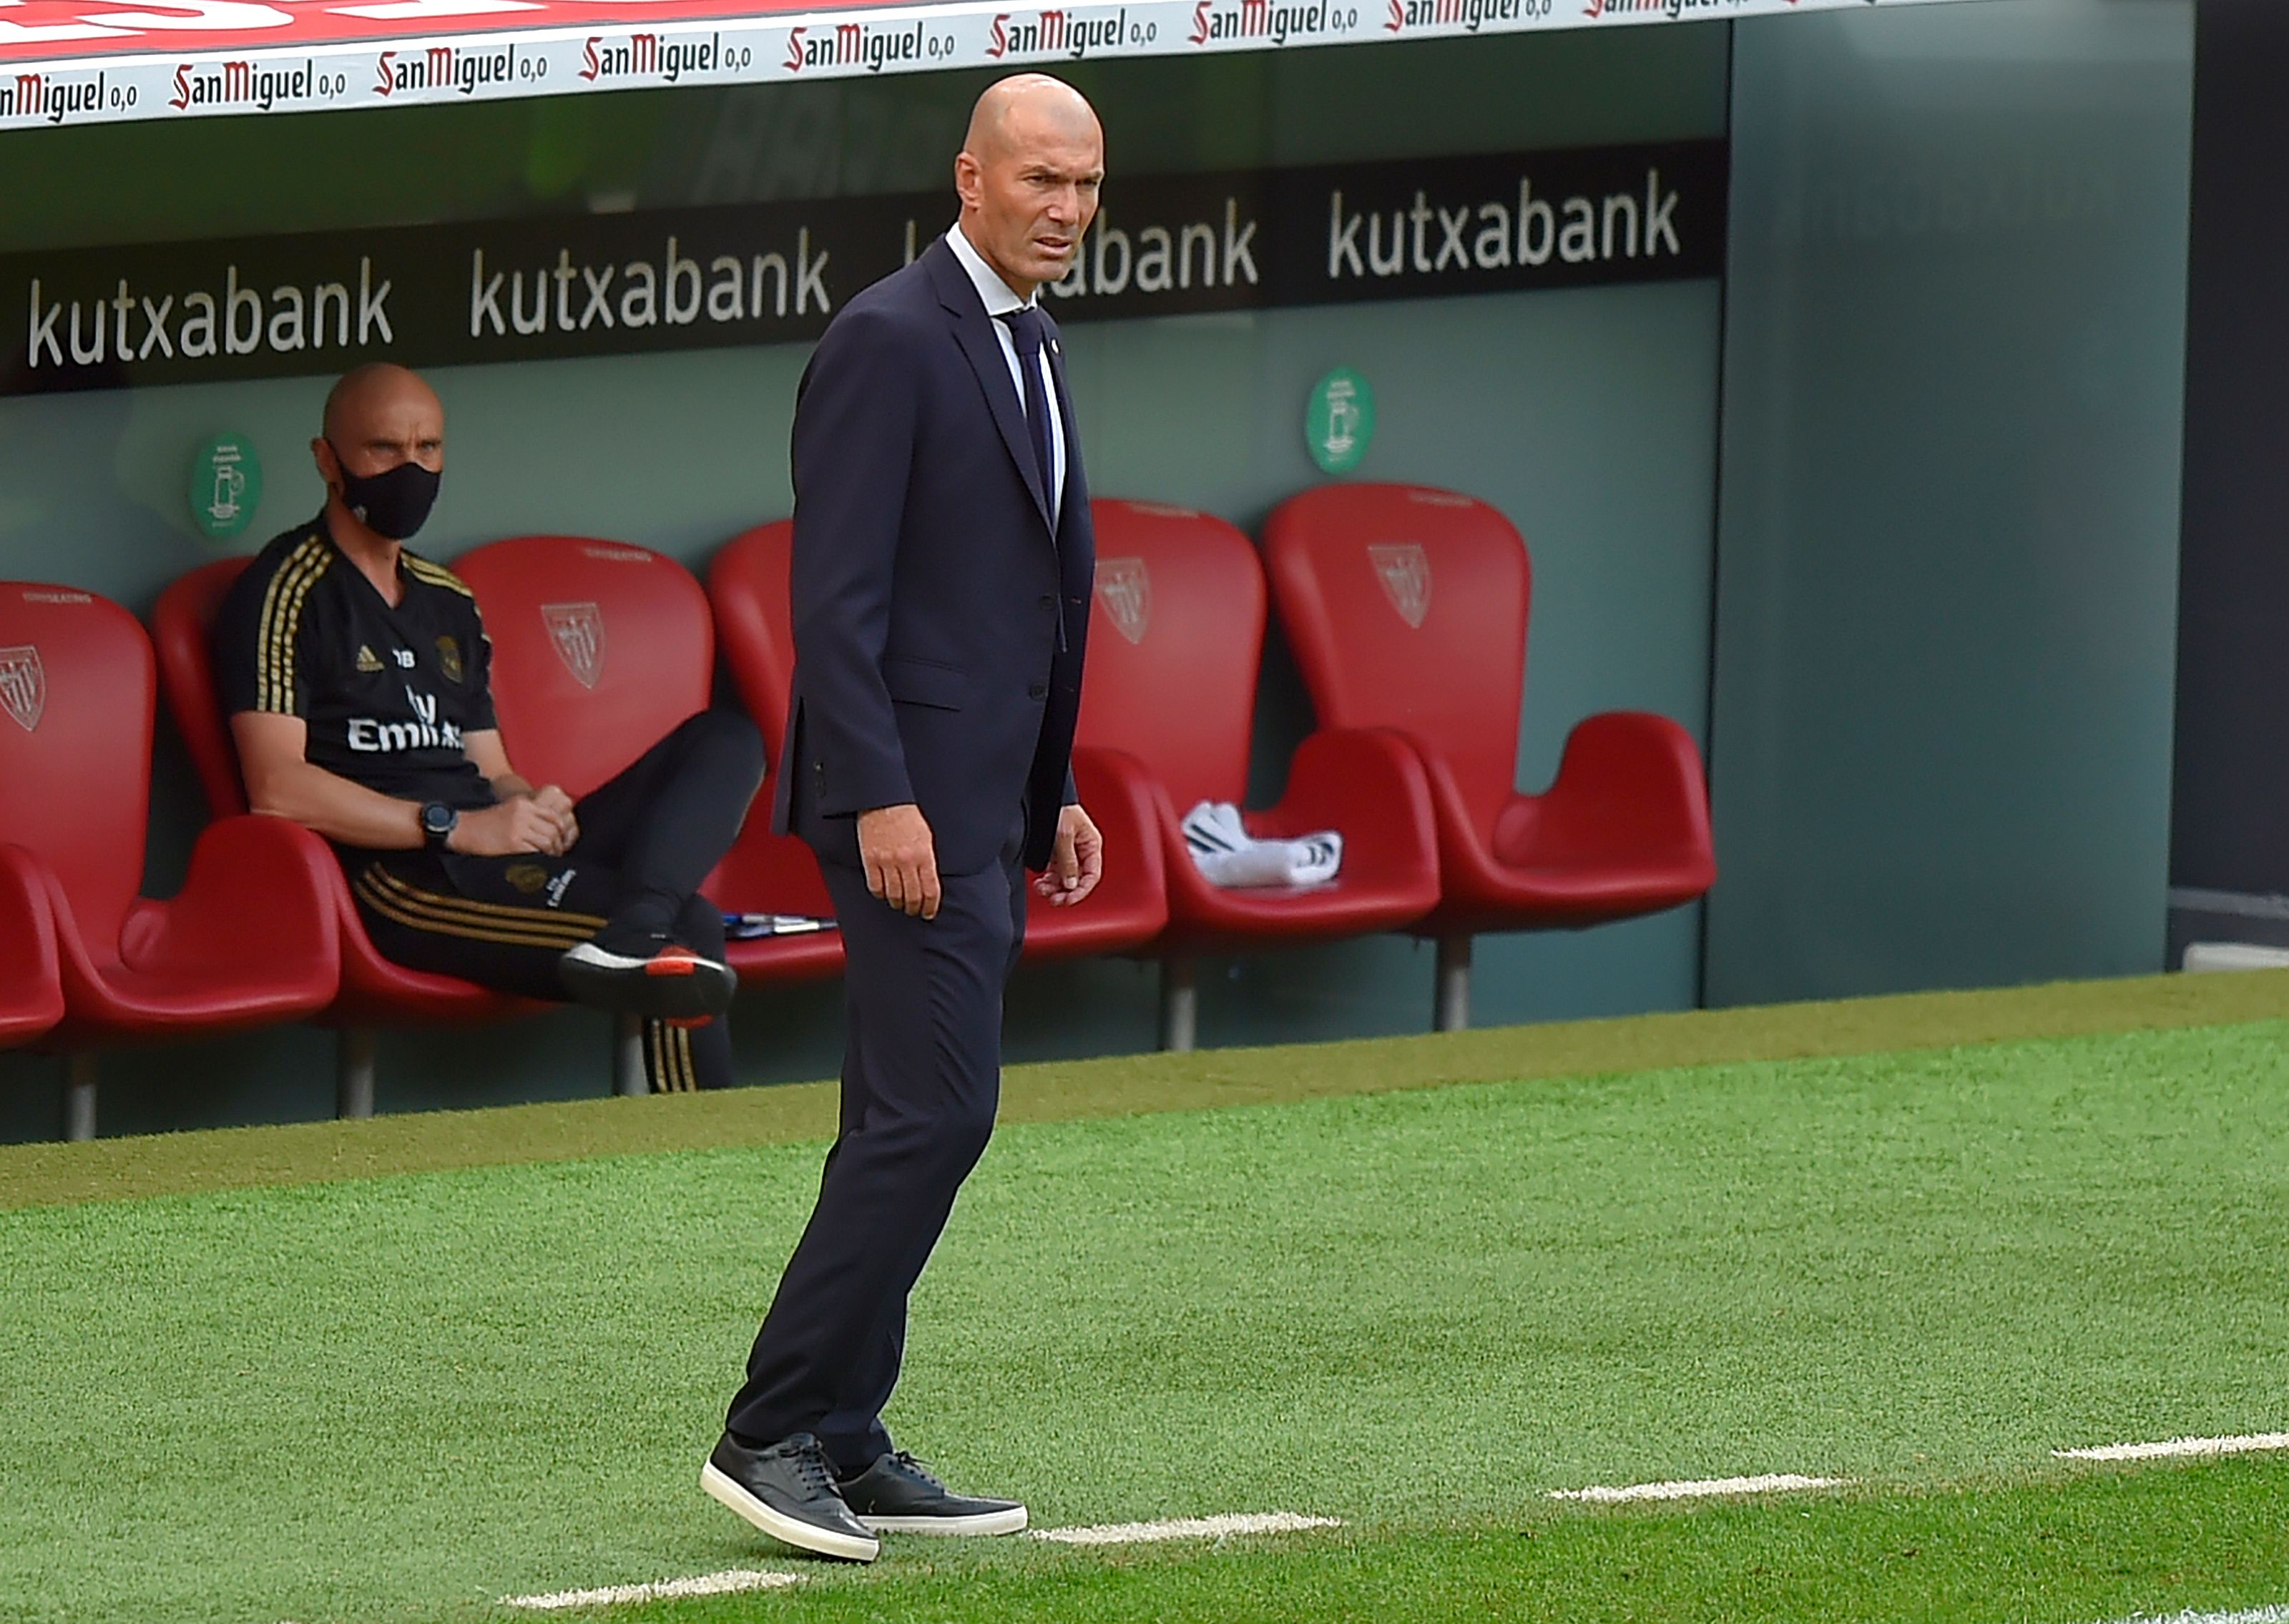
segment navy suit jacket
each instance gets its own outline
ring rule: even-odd
[[[913,263],[851,299],[823,336],[800,385],[793,435],[794,506],[791,597],[796,664],[772,827],[802,835],[825,859],[857,864],[856,814],[912,801],[929,822],[941,873],[972,874],[996,864],[1023,816],[1026,866],[1043,868],[1052,854],[1060,808],[1073,799],[1069,762],[1079,705],[1095,554],[1088,493],[1054,322],[1049,351],[1064,427],[1067,472],[1054,534],[1019,397],[996,330],[961,263],[941,239]]]

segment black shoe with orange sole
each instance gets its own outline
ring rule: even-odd
[[[726,964],[705,957],[660,934],[633,941],[615,941],[610,929],[562,954],[558,973],[568,991],[579,1003],[609,1012],[675,1022],[703,1022],[725,1012],[737,988],[737,974]]]

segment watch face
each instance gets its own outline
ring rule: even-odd
[[[443,805],[434,803],[424,808],[422,816],[424,829],[429,835],[441,837],[451,832],[458,821],[457,815],[452,809]]]

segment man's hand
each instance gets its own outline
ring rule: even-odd
[[[482,814],[466,814],[449,848],[470,855],[501,856],[530,851],[562,856],[578,840],[578,832],[571,798],[557,784],[533,785],[513,769],[498,728],[474,730],[464,736],[464,752],[490,785],[499,805]],[[526,816],[505,819],[493,816],[512,806],[530,808]],[[485,825],[462,844],[462,836],[475,817]],[[536,810],[546,822],[546,831],[535,827],[529,813]]]
[[[1081,806],[1073,803],[1062,808],[1054,853],[1049,867],[1034,880],[1035,892],[1056,906],[1071,906],[1083,900],[1094,890],[1102,877],[1104,846],[1100,832]]]
[[[937,915],[943,897],[931,831],[918,805],[910,803],[863,811],[857,819],[860,856],[871,894],[907,914],[930,920]]]
[[[501,856],[529,853],[560,855],[570,843],[564,836],[571,822],[569,808],[562,813],[544,804],[538,794],[517,796],[490,808],[463,812],[446,844],[450,850],[469,856]]]
[[[562,856],[577,842],[579,834],[573,800],[560,786],[552,784],[526,791],[524,795],[541,809],[556,820],[557,839],[555,843],[542,848],[550,855]]]

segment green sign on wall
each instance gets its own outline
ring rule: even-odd
[[[249,527],[260,501],[262,488],[260,463],[251,440],[244,435],[227,434],[215,436],[198,450],[193,459],[188,490],[188,503],[193,520],[203,535],[215,541],[236,537]]]
[[[1343,474],[1357,467],[1365,456],[1375,433],[1376,418],[1373,389],[1364,378],[1348,368],[1338,368],[1321,378],[1312,390],[1306,410],[1305,437],[1310,454],[1322,472]]]

